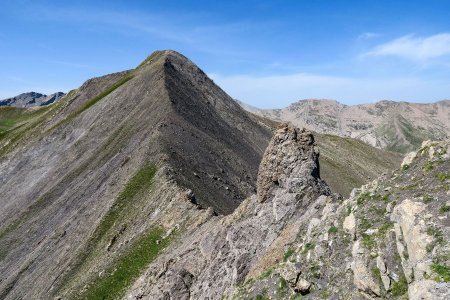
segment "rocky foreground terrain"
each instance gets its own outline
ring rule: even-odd
[[[319,133],[324,133],[353,138],[361,140],[375,147],[397,152],[404,153],[417,149],[425,139],[442,140],[449,138],[450,126],[450,100],[446,100],[429,104],[387,101],[350,106],[345,105],[333,100],[308,99],[299,101],[283,109],[260,109],[240,103],[245,109],[262,116],[278,121],[291,122],[299,127],[304,127]]]
[[[434,142],[426,141],[417,152],[412,152],[405,158],[401,168],[353,191],[349,199],[342,201],[330,196],[325,193],[317,198],[310,197],[309,206],[291,208],[290,212],[301,210],[300,216],[294,217],[279,235],[282,242],[272,244],[269,251],[260,259],[269,261],[264,272],[250,273],[244,282],[230,292],[237,299],[259,298],[264,299],[378,299],[450,299],[450,246],[449,242],[450,190],[450,142]],[[273,209],[268,211],[273,223],[280,223],[277,204],[285,197],[301,198],[304,194],[298,193],[290,185],[274,184]],[[304,159],[302,164],[310,166],[309,173],[318,175],[311,161]],[[301,191],[315,190],[318,186],[311,183]],[[263,161],[262,169],[265,159],[274,151],[269,148]],[[278,180],[277,173],[269,175],[271,180]],[[305,177],[301,175],[293,182],[302,182]],[[300,201],[292,201],[297,205],[302,201],[305,206],[305,197]],[[282,154],[288,152],[281,147]],[[275,135],[273,142],[280,139]],[[268,175],[260,171],[260,176]],[[259,177],[259,181],[269,182]]]
[[[447,299],[450,279],[449,258],[449,143],[428,141],[417,153],[408,155],[401,168],[398,156],[352,139],[323,134],[315,137],[310,131],[285,124],[280,125],[245,111],[188,59],[173,51],[156,51],[135,69],[91,79],[53,105],[35,109],[0,107],[0,299],[318,299],[404,298]],[[344,197],[336,193],[373,181]]]
[[[62,98],[65,94],[61,92],[58,92],[50,95],[46,95],[34,92],[27,92],[29,93],[24,93],[14,97],[5,99],[0,101],[0,106],[24,107],[27,107],[45,106],[53,103],[57,101]]]

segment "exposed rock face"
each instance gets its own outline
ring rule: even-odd
[[[303,188],[308,187],[323,189],[319,192],[323,192],[328,187],[320,181],[319,160],[319,152],[314,140],[312,133],[304,129],[300,130],[286,124],[281,124],[277,129],[274,136],[266,150],[260,165],[257,184],[258,198],[260,202],[266,201],[273,193],[273,188],[280,188],[294,192],[299,192],[294,188],[299,185]],[[292,179],[292,174],[296,175]],[[301,180],[300,185],[298,180]]]
[[[434,103],[427,104],[387,101],[380,101],[375,103],[350,106],[345,105],[333,100],[321,99],[305,99],[292,104],[286,108],[280,109],[259,109],[243,104],[244,108],[254,113],[282,122],[290,122],[299,127],[304,127],[319,133],[331,134],[359,139],[375,147],[405,153],[417,149],[422,141],[430,139],[437,140],[448,139],[450,135],[450,100],[445,100]]]
[[[61,92],[58,92],[50,95],[46,95],[34,92],[30,92],[28,93],[24,93],[14,97],[2,100],[0,100],[0,106],[9,106],[27,108],[25,107],[45,106],[53,103],[57,101],[62,98],[65,94]]]

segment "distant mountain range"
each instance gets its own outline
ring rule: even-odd
[[[26,92],[28,93],[23,93],[14,97],[8,98],[0,101],[0,106],[5,106],[20,107],[25,108],[39,106],[45,106],[53,103],[57,101],[65,95],[63,92],[59,92],[48,95],[43,94],[35,92]]]
[[[239,102],[243,108],[249,111],[276,121],[288,121],[299,127],[305,127],[319,133],[331,134],[359,139],[375,147],[392,151],[403,153],[417,149],[424,140],[441,140],[449,138],[450,128],[450,100],[446,100],[428,104],[387,101],[349,106],[333,100],[319,99],[308,99],[299,101],[281,109],[261,109]]]

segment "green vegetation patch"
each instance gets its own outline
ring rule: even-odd
[[[362,245],[366,248],[370,250],[372,250],[375,246],[376,245],[375,236],[373,235],[369,235],[364,233],[363,235],[362,233]]]
[[[382,283],[381,272],[379,268],[375,266],[371,268],[372,277],[380,284]]]
[[[155,51],[136,67],[136,69],[138,69],[146,64],[159,57],[163,52],[164,51]]]
[[[305,254],[309,251],[315,248],[315,244],[313,243],[306,243],[304,246],[304,248],[302,252],[304,254]]]
[[[427,194],[424,196],[423,197],[423,202],[427,204],[434,201],[434,198],[431,196]]]
[[[361,217],[359,221],[358,227],[361,232],[364,232],[372,227],[373,225],[369,220],[364,217]]]
[[[285,262],[295,253],[295,250],[292,248],[290,246],[284,254],[283,259],[284,263]]]
[[[10,107],[0,107],[0,123],[2,123],[0,131],[0,157],[4,155],[16,147],[18,142],[27,138],[34,138],[40,136],[41,125],[52,116],[50,113],[58,110],[63,105],[61,104],[71,97],[70,93],[52,105],[30,109]]]
[[[126,185],[123,191],[119,195],[116,201],[106,215],[98,227],[96,231],[96,236],[101,237],[105,235],[106,233],[114,224],[124,212],[132,202],[131,200],[140,192],[147,188],[152,184],[153,178],[156,172],[156,167],[152,164],[148,163],[140,169],[130,180]]]
[[[328,233],[331,234],[336,234],[338,232],[338,228],[334,226],[332,226],[328,229]]]
[[[427,172],[429,172],[433,170],[434,168],[433,163],[431,162],[426,162],[425,167],[424,165],[424,170]]]
[[[426,248],[427,252],[431,252],[437,244],[438,245],[444,245],[447,243],[443,236],[443,234],[441,230],[439,228],[435,227],[431,227],[427,228],[427,233],[428,235],[433,237],[434,238],[432,242],[426,246]]]
[[[370,193],[368,192],[364,192],[359,195],[357,199],[357,203],[358,205],[362,204],[367,201],[371,199]]]
[[[126,253],[122,255],[114,265],[115,271],[111,269],[107,270],[105,277],[97,278],[95,283],[90,286],[87,291],[77,298],[84,299],[111,299],[118,298],[122,293],[124,288],[131,284],[145,267],[156,257],[160,250],[167,246],[169,239],[162,239],[162,229],[155,228],[137,239],[137,240]],[[76,278],[77,274],[83,270],[97,255],[101,255],[105,248],[104,245],[109,239],[114,231],[113,229],[125,224],[126,218],[134,208],[136,197],[152,188],[153,179],[157,169],[152,163],[147,163],[140,169],[136,173],[128,182],[112,206],[103,218],[91,237],[85,250],[80,255],[77,263],[68,275],[62,285],[62,289],[70,285],[71,280]],[[157,239],[161,242],[156,243]]]
[[[396,297],[403,295],[408,291],[408,284],[406,279],[404,275],[402,275],[399,279],[398,281],[393,281],[392,287],[391,290],[391,294]]]
[[[263,279],[267,278],[271,276],[274,270],[274,268],[272,267],[270,268],[265,271],[259,276],[258,277],[259,281],[261,279]]]
[[[169,244],[169,239],[161,239],[165,231],[161,228],[157,228],[150,231],[139,239],[132,248],[115,263],[113,268],[109,269],[107,274],[99,278],[78,298],[83,299],[119,299],[125,292],[127,287],[131,285],[148,265],[158,256],[159,252]]]
[[[450,174],[442,173],[440,173],[436,175],[437,179],[441,181],[442,182],[443,182],[450,179]]]
[[[445,204],[443,205],[439,208],[439,212],[442,214],[444,214],[450,211],[450,206]]]
[[[392,222],[388,222],[379,227],[377,234],[379,236],[385,236],[386,233],[394,227],[394,223]]]
[[[267,289],[264,289],[260,294],[256,295],[255,300],[268,300],[272,298],[269,298],[267,291]]]
[[[411,167],[407,164],[406,164],[401,167],[401,171],[406,171]]]
[[[14,119],[0,119],[0,135],[14,127],[15,123],[16,123]]]
[[[280,296],[285,296],[287,291],[288,285],[287,281],[282,277],[280,275],[278,286],[277,294]]]
[[[431,266],[431,269],[437,276],[434,277],[434,280],[440,282],[450,282],[450,267],[448,266],[435,263],[434,262]]]

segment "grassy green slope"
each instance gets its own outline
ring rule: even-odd
[[[170,239],[162,237],[166,232],[161,228],[156,227],[148,230],[135,238],[128,247],[112,260],[107,263],[104,267],[103,275],[90,279],[88,284],[80,294],[79,279],[83,283],[86,279],[87,270],[104,256],[114,247],[119,235],[125,231],[132,219],[138,217],[143,204],[139,202],[145,200],[145,194],[151,193],[153,188],[153,180],[156,170],[155,166],[151,164],[146,164],[131,178],[117,198],[113,205],[97,227],[90,239],[86,248],[80,255],[77,263],[65,277],[62,289],[72,286],[77,287],[69,294],[69,298],[78,299],[116,299],[121,297],[126,289],[157,256],[159,252],[169,244]]]
[[[324,135],[316,134],[316,139],[321,153],[320,158],[321,177],[331,186],[332,190],[341,194],[345,197],[348,196],[353,188],[358,187],[378,177],[385,172],[389,172],[399,166],[403,156],[400,154],[382,150],[372,147],[361,141],[349,138],[344,138],[332,135]]]

